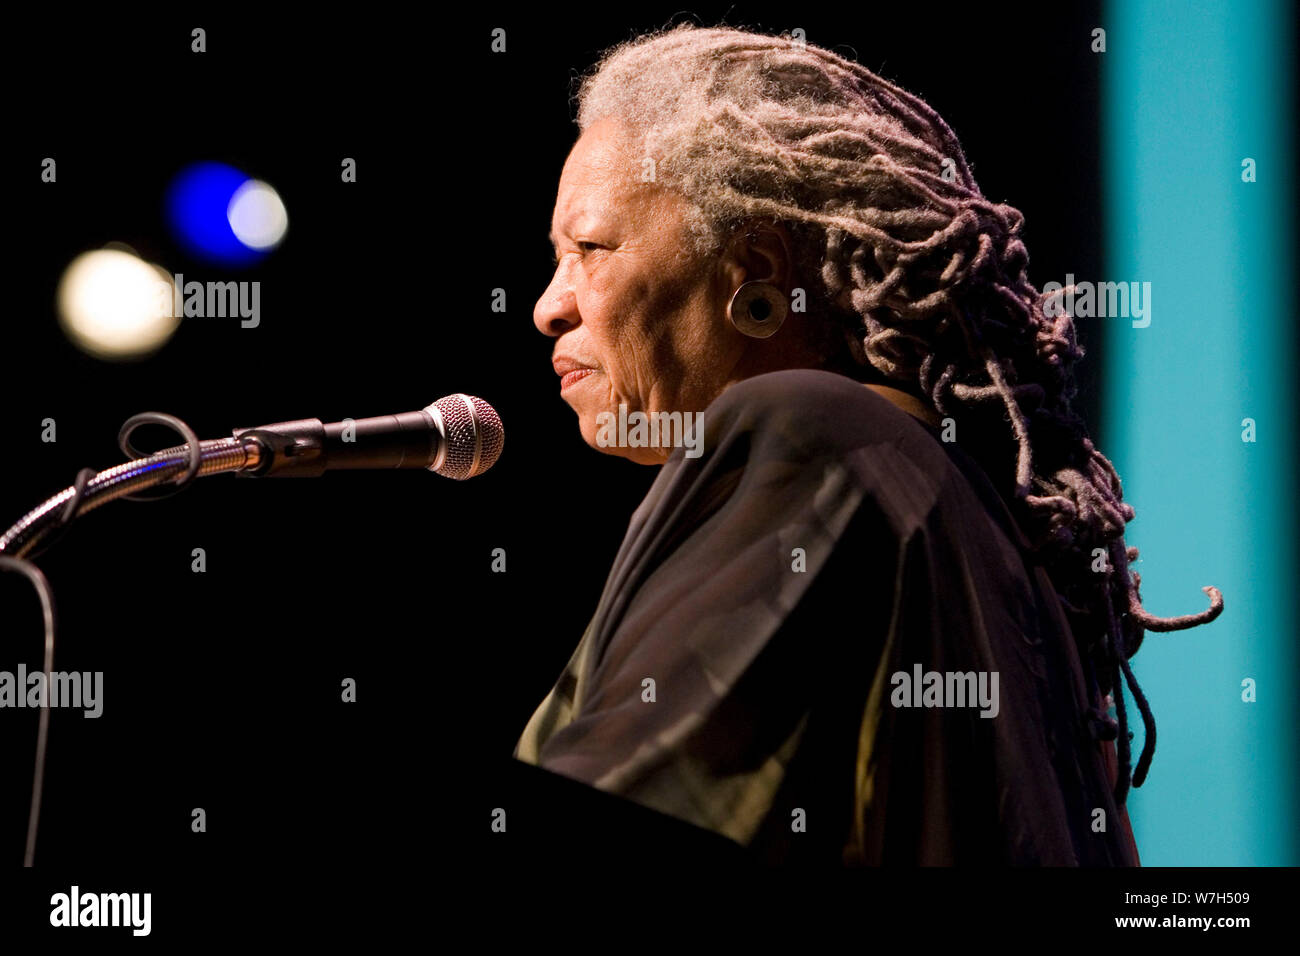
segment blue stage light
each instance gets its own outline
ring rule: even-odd
[[[248,266],[265,258],[266,250],[250,249],[236,235],[231,226],[228,211],[232,198],[243,184],[252,178],[232,166],[215,162],[202,162],[185,168],[173,181],[166,195],[167,219],[177,239],[193,257],[212,263],[230,266]]]

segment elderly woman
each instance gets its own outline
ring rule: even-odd
[[[1019,212],[982,196],[952,130],[922,101],[839,55],[788,38],[685,26],[615,47],[581,85],[577,139],[561,175],[552,223],[556,273],[534,308],[537,329],[555,339],[554,366],[587,443],[662,470],[630,524],[595,614],[561,677],[523,730],[515,757],[728,837],[765,859],[876,863],[1137,864],[1124,802],[1130,782],[1140,784],[1150,760],[1155,727],[1127,663],[1147,630],[1187,627],[1218,615],[1220,595],[1203,614],[1162,620],[1142,610],[1122,531],[1133,515],[1114,471],[1071,408],[1077,347],[1071,321],[1028,281]],[[1121,683],[1125,678],[1147,726],[1143,751],[1133,776]],[[663,429],[617,428],[639,415]]]

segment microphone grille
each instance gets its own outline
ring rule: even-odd
[[[434,419],[444,439],[444,452],[429,470],[457,480],[464,480],[483,473],[495,464],[502,451],[504,443],[504,430],[499,416],[491,405],[479,398],[458,392],[440,399],[425,409]]]

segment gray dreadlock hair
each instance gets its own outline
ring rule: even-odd
[[[1138,575],[1128,570],[1138,550],[1124,546],[1124,527],[1134,516],[1112,463],[1095,448],[1071,403],[1075,390],[1072,367],[1082,356],[1071,317],[1029,283],[1020,211],[984,198],[954,132],[928,104],[856,63],[791,37],[687,24],[634,38],[609,50],[578,87],[578,126],[583,130],[608,117],[620,120],[643,155],[655,158],[656,180],[684,196],[691,210],[688,226],[698,255],[716,254],[731,231],[757,218],[783,223],[791,232],[796,271],[808,288],[809,314],[842,331],[863,379],[901,387],[959,423],[963,444],[1003,493],[1059,594],[1097,695],[1113,694],[1119,726],[1098,706],[1088,716],[1096,739],[1116,739],[1122,769],[1114,797],[1123,806],[1130,787],[1131,752],[1122,683],[1125,679],[1145,722],[1144,745],[1131,784],[1142,785],[1155,747],[1155,721],[1128,664],[1147,630],[1172,631],[1209,622],[1224,608],[1219,590],[1205,586],[1212,606],[1199,614],[1160,619],[1142,609]],[[1105,554],[1103,571],[1093,571],[1097,554]]]

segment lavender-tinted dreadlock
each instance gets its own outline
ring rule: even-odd
[[[1152,714],[1128,664],[1148,630],[1173,631],[1212,621],[1224,608],[1218,589],[1205,587],[1212,606],[1198,615],[1154,618],[1140,605],[1139,575],[1128,570],[1138,551],[1124,546],[1124,527],[1134,516],[1113,465],[1094,446],[1070,403],[1075,393],[1072,367],[1082,356],[1072,319],[1029,283],[1020,211],[983,197],[954,132],[927,103],[853,62],[810,44],[728,28],[703,29],[684,25],[613,47],[580,86],[578,124],[584,130],[607,116],[617,118],[656,165],[658,181],[683,195],[691,207],[690,229],[700,256],[716,253],[732,230],[755,217],[784,223],[794,239],[797,269],[817,310],[848,334],[845,347],[861,366],[861,378],[901,386],[958,423],[963,446],[985,467],[1013,508],[1018,522],[1048,569],[1099,694],[1113,694],[1119,727],[1097,708],[1089,716],[1094,736],[1116,742],[1122,768],[1115,795],[1118,804],[1146,777],[1156,741]],[[1134,771],[1122,682],[1126,681],[1143,719],[1146,737]]]

